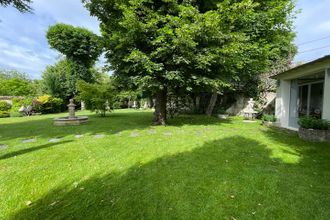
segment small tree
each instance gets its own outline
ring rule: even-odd
[[[92,111],[93,112],[100,113],[102,117],[106,117],[106,112],[111,111],[111,106],[113,102],[114,96],[113,94],[114,90],[113,88],[110,80],[103,80],[101,81],[93,84],[82,81],[78,81],[77,87],[79,92],[78,100],[84,101],[86,108],[87,109]]]

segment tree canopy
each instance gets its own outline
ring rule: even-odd
[[[294,17],[294,2],[290,0],[271,0],[267,1],[257,0],[219,0],[207,1],[195,0],[191,1],[173,0],[162,1],[134,0],[129,1],[115,0],[83,0],[86,6],[101,22],[101,29],[105,42],[106,56],[115,74],[121,77],[132,78],[144,88],[154,92],[156,99],[156,123],[165,124],[166,116],[167,90],[182,90],[188,92],[196,88],[203,88],[219,92],[226,88],[230,88],[235,82],[269,70],[274,62],[281,59],[285,59],[296,50],[292,43],[294,36],[292,29],[292,21]]]
[[[80,63],[86,66],[92,66],[100,55],[102,51],[102,42],[98,36],[85,28],[75,27],[71,25],[63,24],[60,23],[50,27],[47,32],[47,37],[49,45],[53,48],[57,50],[68,58]]]
[[[65,58],[61,60],[55,65],[47,67],[43,76],[44,88],[51,94],[57,97],[70,99],[76,95],[76,81],[81,80],[92,83],[95,80],[93,67],[96,61],[102,52],[103,46],[101,38],[95,34],[86,29],[65,24],[57,24],[50,27],[47,32],[47,37],[49,45],[53,48],[57,50],[65,56]]]

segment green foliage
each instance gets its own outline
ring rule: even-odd
[[[6,7],[10,5],[11,5],[21,12],[30,12],[32,10],[30,6],[30,5],[32,2],[32,0],[0,0],[0,5]]]
[[[0,110],[0,118],[3,118],[10,117],[10,112],[6,111],[4,111]]]
[[[53,97],[48,95],[44,95],[39,97],[38,97],[35,103],[36,103],[35,105],[36,111],[42,113],[42,114],[57,113],[61,112],[63,109],[63,100],[59,98]]]
[[[48,28],[47,37],[50,46],[66,56],[65,59],[61,60],[55,65],[47,67],[44,73],[43,80],[45,91],[53,96],[62,98],[63,99],[68,99],[74,97],[76,94],[76,84],[78,80],[83,80],[87,82],[95,82],[94,70],[92,68],[95,62],[101,53],[103,47],[102,42],[98,36],[86,29],[64,24],[57,24]]]
[[[19,98],[16,98],[12,99],[12,103],[11,112],[18,112],[21,107],[23,106],[27,107],[28,106],[32,106],[33,100],[33,98],[27,97],[23,97]]]
[[[328,130],[330,125],[328,121],[320,119],[319,119],[312,117],[303,117],[299,118],[298,124],[303,128],[307,129],[324,130]]]
[[[276,122],[276,117],[273,115],[264,114],[262,117],[262,121],[267,122]]]
[[[0,99],[0,111],[6,111],[10,110],[11,107],[12,106],[5,101],[1,101]]]
[[[294,35],[292,22],[293,18],[294,0],[276,0],[262,1],[258,0],[226,1],[216,0],[207,2],[203,0],[187,1],[172,0],[162,1],[145,1],[135,0],[129,1],[115,0],[111,1],[97,0],[84,0],[85,5],[93,16],[97,16],[101,23],[102,34],[105,40],[106,56],[115,74],[124,78],[131,78],[140,85],[142,89],[156,93],[169,90],[189,93],[196,90],[222,93],[224,89],[234,89],[236,84],[242,81],[247,81],[257,75],[268,71],[276,60],[286,59],[296,52],[293,43]]]
[[[51,47],[57,50],[69,58],[82,63],[86,66],[92,66],[102,51],[102,45],[101,41],[98,36],[86,29],[65,24],[57,24],[48,28],[47,37],[48,41]]]
[[[78,65],[74,62],[70,60],[66,59],[62,59],[55,64],[47,67],[42,76],[42,82],[43,92],[52,96],[60,98],[64,100],[67,100],[73,97],[77,94],[77,90],[76,85],[78,80],[82,80],[90,82],[94,82],[100,73],[93,68],[86,70],[84,66]],[[83,73],[87,72],[89,73],[89,77],[85,78]]]
[[[272,60],[288,55],[288,51],[292,46],[293,36],[291,19],[293,7],[292,1],[252,1],[248,0],[240,1],[213,1],[209,4],[202,1],[194,1],[190,3],[174,0],[153,2],[143,1],[126,1],[116,0],[111,2],[98,0],[85,1],[88,9],[101,20],[102,33],[106,40],[107,57],[111,64],[116,74],[133,77],[143,85],[148,88],[158,89],[166,86],[182,87],[189,91],[195,86],[206,86],[220,90],[224,87],[229,87],[232,80],[236,80],[265,71]]]
[[[101,116],[105,116],[107,111],[110,111],[113,103],[114,97],[114,90],[110,80],[104,80],[102,81],[94,84],[83,82],[85,81],[79,81],[78,83],[78,87],[79,95],[78,99],[85,102],[86,109],[90,110],[94,112],[94,111],[101,114]]]
[[[64,99],[67,99],[74,96],[75,92],[75,84],[74,86],[71,80],[70,83],[68,79],[72,79],[75,77],[71,77],[69,76],[74,76],[69,60],[63,59],[56,63],[55,65],[47,66],[42,76],[42,82],[43,92],[52,96]]]
[[[0,95],[5,96],[22,96],[33,95],[35,94],[35,90],[33,86],[32,87],[32,82],[25,73],[21,73],[16,71],[2,70],[0,70]]]

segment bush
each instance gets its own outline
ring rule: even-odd
[[[325,120],[319,119],[312,117],[301,117],[298,122],[299,125],[303,128],[307,129],[324,130],[328,130],[329,128],[329,122]]]
[[[267,122],[276,122],[276,117],[274,115],[270,115],[264,114],[262,117],[262,121]]]
[[[77,87],[79,92],[80,92],[78,99],[85,102],[86,108],[88,110],[90,110],[97,113],[100,113],[102,117],[106,116],[106,111],[112,111],[110,107],[114,100],[113,89],[111,82],[106,82],[106,81],[96,84],[87,83],[83,81],[78,81]]]
[[[14,112],[18,112],[21,107],[23,106],[28,107],[26,106],[32,105],[33,99],[34,98],[25,97],[27,98],[16,98],[12,99],[12,106],[11,111]]]
[[[37,112],[39,112],[43,114],[54,113],[58,113],[62,111],[62,107],[63,101],[62,99],[53,97],[48,95],[45,95],[38,97],[38,99],[34,101],[35,107]]]
[[[6,111],[10,110],[11,107],[10,104],[9,104],[5,101],[0,101],[0,111]]]
[[[0,118],[10,117],[10,113],[7,111],[0,111]]]

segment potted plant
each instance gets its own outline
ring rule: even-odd
[[[300,138],[301,138],[308,141],[312,141],[321,142],[330,141],[330,138],[329,121],[324,120],[315,118],[313,117],[301,117],[298,122],[300,126],[298,133]]]
[[[273,115],[264,114],[262,117],[262,123],[267,126],[274,126],[276,122],[276,117]]]

